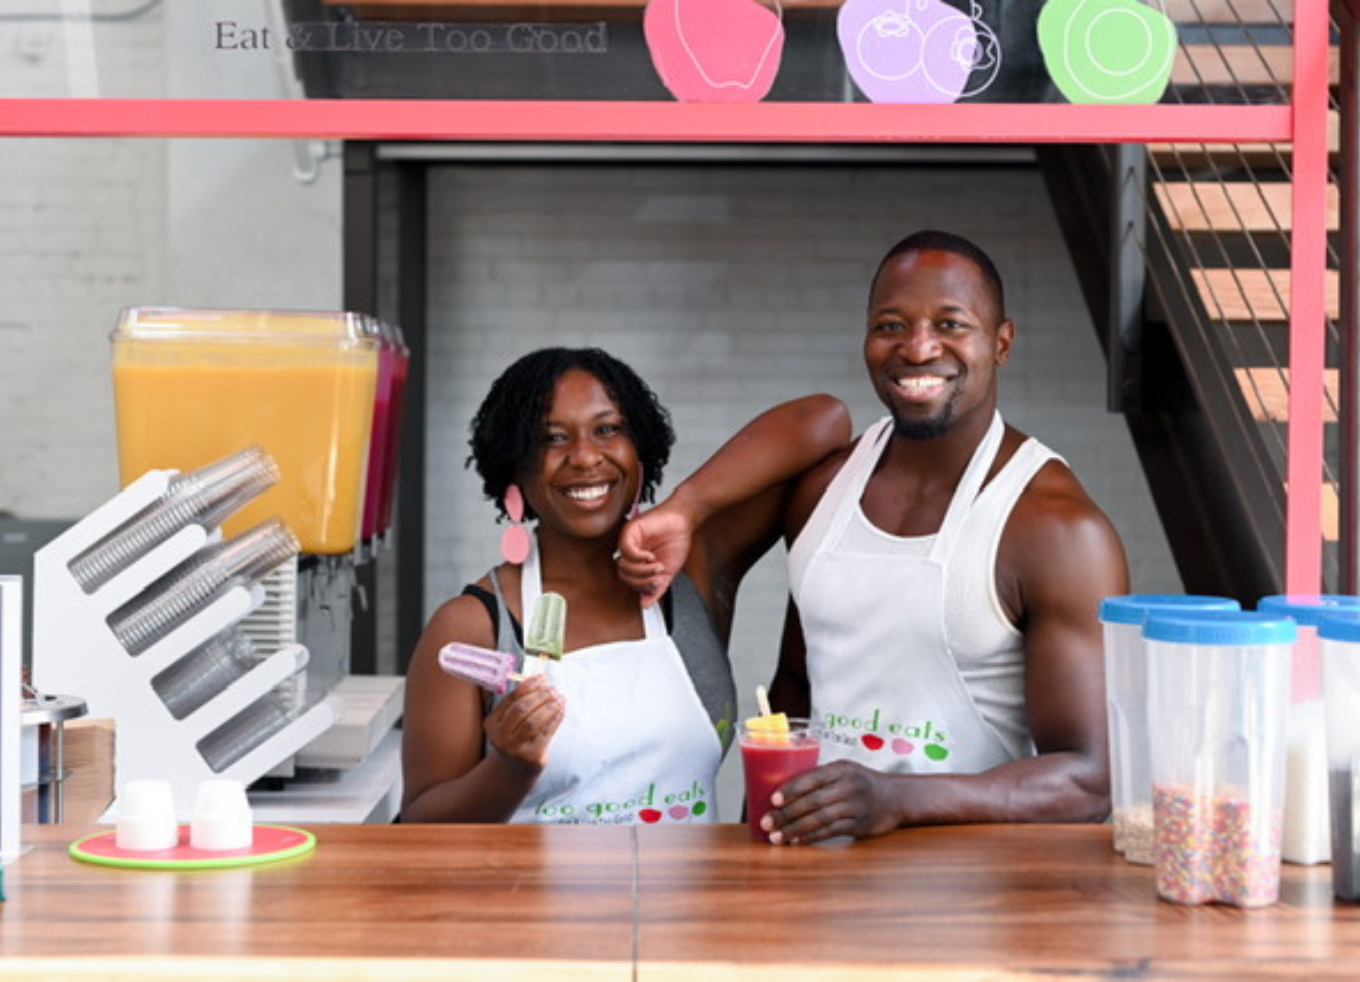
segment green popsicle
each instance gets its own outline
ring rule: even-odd
[[[538,597],[534,605],[526,633],[524,646],[527,654],[540,658],[560,660],[564,652],[567,604],[563,596],[553,592],[545,592]]]

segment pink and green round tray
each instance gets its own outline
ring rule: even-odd
[[[206,850],[193,847],[190,843],[190,825],[180,825],[178,845],[168,849],[147,851],[120,849],[117,845],[116,831],[97,833],[78,840],[69,847],[71,857],[83,862],[116,867],[165,870],[189,870],[236,867],[274,862],[305,855],[315,847],[316,839],[312,833],[287,826],[255,825],[252,846],[230,850]]]

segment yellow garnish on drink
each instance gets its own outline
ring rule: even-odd
[[[757,686],[757,701],[761,714],[748,718],[745,722],[747,733],[762,743],[783,744],[789,742],[789,725],[787,716],[784,712],[776,713],[771,712],[766,692],[763,686]]]
[[[789,729],[787,715],[782,713],[750,717],[746,721],[747,735],[757,742],[765,744],[787,744],[789,740]]]
[[[750,717],[746,721],[748,731],[755,733],[787,733],[789,729],[787,715],[781,712],[781,713]]]

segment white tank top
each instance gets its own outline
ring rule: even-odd
[[[892,421],[886,417],[869,429],[825,494],[789,552],[791,590],[804,622],[814,715],[837,732],[830,758],[849,757],[880,770],[907,772],[975,772],[1034,753],[1025,710],[1023,636],[1008,620],[995,587],[995,561],[1000,539],[1015,502],[1041,466],[1058,455],[1031,438],[985,488],[979,489],[1000,445],[1005,426],[997,414],[965,473],[940,529],[933,535],[909,538],[893,536],[872,525],[859,506],[864,487],[889,439]]]

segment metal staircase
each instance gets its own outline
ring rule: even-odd
[[[1233,595],[1246,604],[1283,589],[1289,368],[1288,333],[1292,169],[1290,145],[1151,144],[1114,147],[1060,146],[1041,149],[1041,162],[1095,322],[1100,325],[1110,370],[1110,408],[1126,416],[1188,591]],[[1167,0],[1167,10],[1177,22],[1182,46],[1165,102],[1220,104],[1289,103],[1292,72],[1292,0]],[[1338,56],[1332,46],[1328,228],[1326,456],[1322,515],[1324,589],[1342,590],[1338,474],[1341,463],[1338,304],[1339,145]]]

